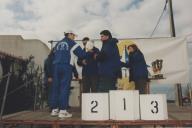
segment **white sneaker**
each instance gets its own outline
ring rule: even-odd
[[[51,113],[51,116],[57,116],[59,113],[59,109],[53,109]]]
[[[72,117],[72,114],[68,112],[65,110],[60,110],[58,117],[61,118],[68,118]]]

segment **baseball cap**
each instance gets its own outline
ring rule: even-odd
[[[70,30],[63,33],[66,35],[67,34],[74,34],[76,37],[77,35],[77,33],[76,35],[74,31]]]

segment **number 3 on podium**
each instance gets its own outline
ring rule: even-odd
[[[154,108],[152,109],[151,110],[151,111],[153,114],[157,114],[159,110],[158,109],[158,102],[156,101],[151,101],[151,106],[152,104]]]
[[[140,97],[140,105],[141,119],[144,120],[164,120],[168,119],[167,105],[166,96],[165,94],[141,94]]]

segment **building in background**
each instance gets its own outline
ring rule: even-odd
[[[42,105],[43,97],[43,91],[42,87],[43,81],[43,70],[44,61],[48,54],[49,54],[50,50],[44,43],[39,40],[35,39],[31,39],[27,40],[23,39],[21,36],[15,35],[0,35],[0,108],[2,107],[3,101],[3,97],[5,93],[5,90],[7,81],[9,81],[7,95],[3,114],[13,113],[18,111],[30,109],[35,109],[36,106],[40,106],[41,103]],[[10,81],[8,78],[8,73],[10,73]]]

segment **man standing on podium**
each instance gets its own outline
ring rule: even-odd
[[[98,92],[109,92],[109,90],[115,90],[116,88],[115,84],[116,85],[118,74],[121,68],[120,57],[117,45],[118,41],[116,38],[112,38],[111,32],[108,30],[104,30],[100,32],[101,39],[102,43],[102,47],[100,52],[94,56],[95,58],[98,62],[98,72],[99,76],[98,85]]]
[[[74,40],[76,35],[71,31],[67,32],[66,31],[65,35],[64,39],[63,39],[57,43],[55,47],[53,63],[54,67],[53,80],[53,84],[50,102],[50,105],[52,110],[51,115],[53,116],[57,116],[61,118],[65,118],[72,117],[72,113],[71,115],[67,110],[69,103],[68,105],[69,100],[70,86],[72,78],[72,71],[74,63],[74,57],[76,56],[81,58],[85,58],[86,56],[86,54],[79,45]]]

